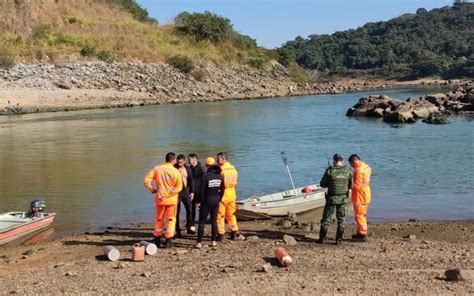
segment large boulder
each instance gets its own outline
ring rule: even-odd
[[[441,93],[437,93],[437,94],[428,95],[424,98],[428,101],[436,106],[444,106],[448,99],[448,96],[445,94]]]
[[[393,123],[412,123],[416,122],[411,109],[409,105],[405,105],[400,106],[397,110],[385,113],[386,114],[382,117],[384,122]]]

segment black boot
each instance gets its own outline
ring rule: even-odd
[[[165,246],[165,242],[166,242],[164,238],[160,237],[155,237],[155,238],[154,242],[157,247],[160,248],[164,248]]]
[[[176,233],[175,237],[178,238],[182,238],[181,230],[177,230]]]
[[[339,228],[337,229],[336,238],[336,245],[341,245],[342,243],[343,236],[344,232],[344,229]]]
[[[218,234],[216,238],[216,241],[223,241],[224,237],[224,235],[222,234]]]
[[[327,234],[327,229],[325,229],[321,226],[320,230],[319,239],[317,242],[320,244],[324,244],[325,239]]]
[[[165,248],[170,248],[174,247],[174,244],[171,238],[167,238],[165,244]]]
[[[367,242],[368,240],[368,239],[367,235],[362,235],[358,234],[360,235],[353,237],[352,241],[355,242]]]
[[[239,235],[236,231],[232,231],[230,235],[230,239],[233,240],[235,240]]]

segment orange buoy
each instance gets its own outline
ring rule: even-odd
[[[277,260],[285,267],[289,267],[292,263],[292,259],[288,253],[284,248],[280,247],[279,247],[275,249],[275,253],[274,253]]]

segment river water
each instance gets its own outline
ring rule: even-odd
[[[421,123],[403,126],[393,126],[377,120],[347,118],[344,112],[361,97],[370,93],[379,93],[398,98],[406,98],[440,91],[440,89],[411,88],[340,94],[247,101],[177,105],[25,115],[0,118],[0,212],[25,209],[33,198],[41,197],[47,200],[47,209],[58,213],[55,229],[60,232],[75,231],[134,222],[152,222],[154,213],[153,198],[142,186],[144,174],[155,165],[161,163],[166,152],[197,153],[202,157],[226,150],[240,173],[239,198],[275,192],[290,188],[291,184],[280,157],[280,151],[286,151],[296,186],[318,183],[327,165],[327,158],[337,152],[346,156],[356,152],[373,167],[372,183],[373,201],[369,210],[369,217],[372,221],[405,220],[410,218],[439,220],[474,219],[473,117],[454,117],[451,124],[438,126]]]

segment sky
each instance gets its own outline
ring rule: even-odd
[[[337,31],[356,28],[368,22],[387,20],[405,13],[414,13],[420,6],[429,10],[453,4],[453,0],[137,0],[143,7],[147,9],[150,15],[158,20],[160,24],[170,23],[176,15],[183,11],[194,12],[200,12],[209,11],[229,18],[237,31],[255,38],[260,46],[271,48],[277,47],[298,36],[306,37],[312,34],[331,34]]]

